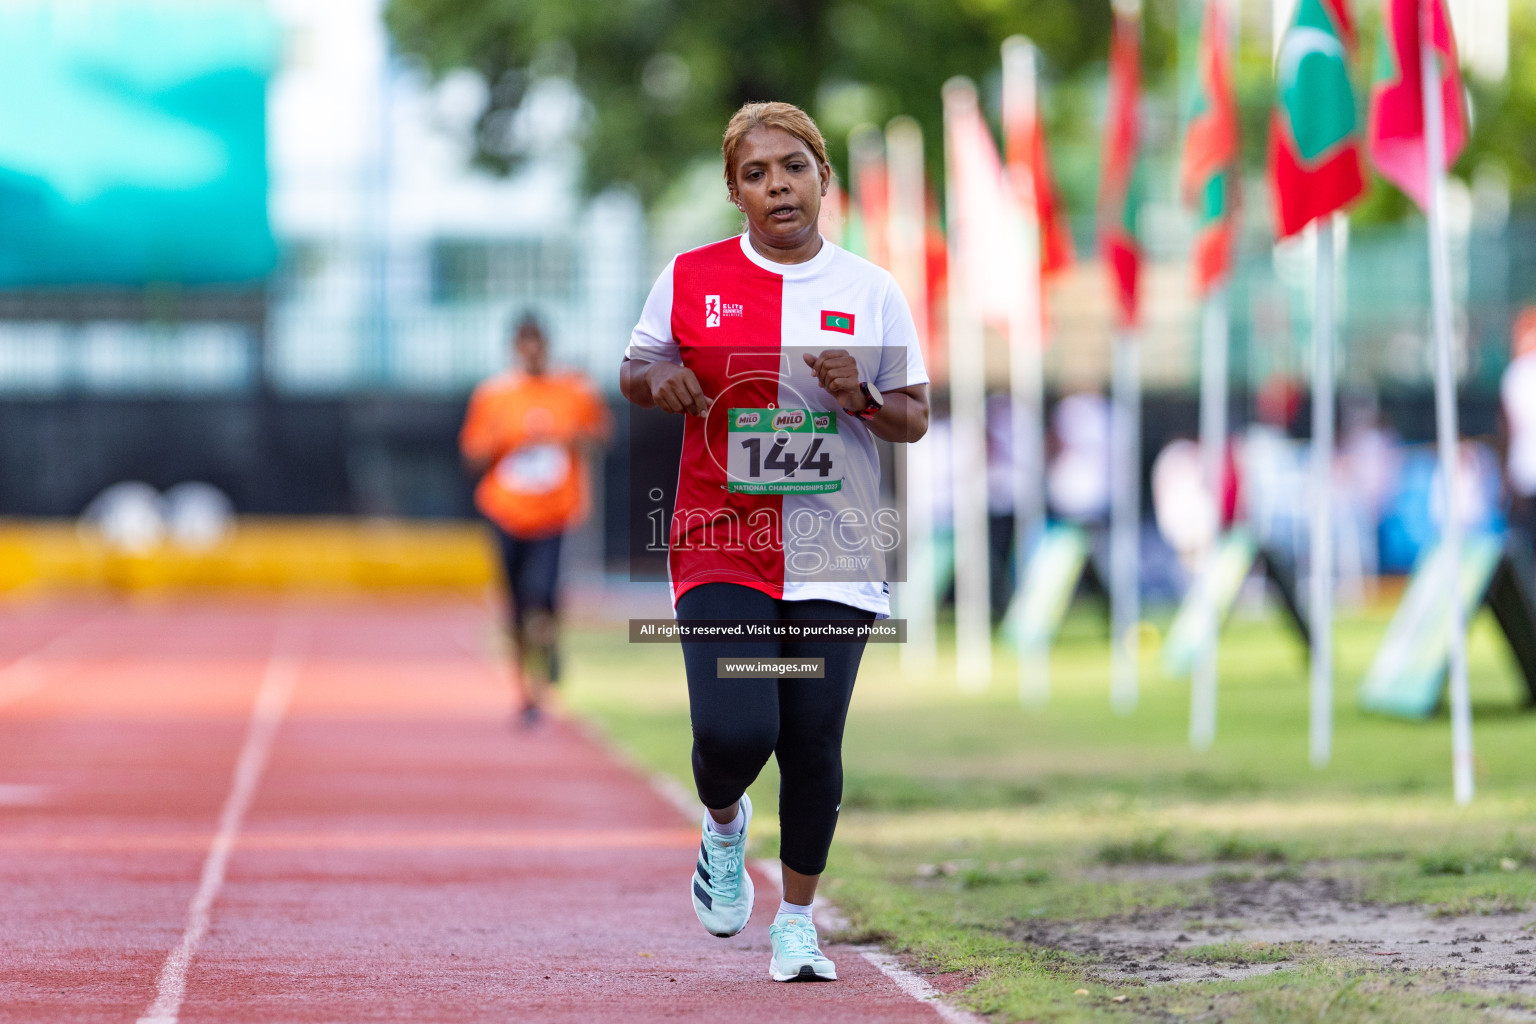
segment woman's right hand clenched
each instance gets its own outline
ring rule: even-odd
[[[693,371],[678,364],[667,362],[656,362],[647,367],[646,378],[655,406],[669,412],[705,416],[713,400],[705,396]]]

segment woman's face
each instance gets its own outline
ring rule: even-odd
[[[830,168],[818,163],[805,143],[787,131],[775,128],[756,128],[743,138],[736,149],[733,197],[745,214],[753,232],[775,247],[789,248],[803,243],[817,233],[821,198],[830,180]]]

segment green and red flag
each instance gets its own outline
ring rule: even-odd
[[[1227,276],[1231,267],[1239,169],[1239,133],[1228,30],[1223,10],[1225,0],[1207,0],[1199,54],[1199,86],[1186,136],[1180,171],[1181,192],[1199,218],[1193,258],[1197,294],[1204,296]]]
[[[1278,237],[1284,238],[1296,234],[1312,221],[1338,211],[1365,190],[1359,148],[1355,98],[1347,60],[1356,40],[1345,0],[1299,0],[1289,27],[1282,40],[1276,62],[1276,100],[1271,122],[1269,163],[1270,181]]]
[[[1135,324],[1138,312],[1138,282],[1141,253],[1135,229],[1140,197],[1138,109],[1139,105],[1140,39],[1140,17],[1117,10],[1114,15],[1110,53],[1107,122],[1099,202],[1099,237],[1101,253],[1109,266],[1122,325]]]
[[[1422,80],[1422,34],[1427,20],[1437,65],[1438,98],[1443,110],[1445,168],[1453,164],[1467,142],[1467,123],[1454,36],[1443,0],[1386,0],[1383,12],[1383,37],[1378,47],[1375,72],[1371,92],[1369,139],[1371,156],[1378,170],[1424,209],[1427,203],[1428,183]]]

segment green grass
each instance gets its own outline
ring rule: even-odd
[[[866,653],[845,739],[845,800],[824,890],[848,915],[854,936],[882,941],[930,971],[953,973],[964,981],[958,1001],[1003,1021],[1284,1021],[1300,1019],[1430,1022],[1485,1019],[1482,1007],[1523,1003],[1463,989],[1457,978],[1342,960],[1320,949],[1292,949],[1252,978],[1139,985],[1095,981],[1095,961],[1030,941],[1032,922],[1074,923],[1167,909],[1199,917],[1215,886],[1267,879],[1336,878],[1361,899],[1419,904],[1446,915],[1536,909],[1536,716],[1526,712],[1510,658],[1485,618],[1474,627],[1471,651],[1478,799],[1465,809],[1451,801],[1449,728],[1444,717],[1414,723],[1360,714],[1353,694],[1385,630],[1390,607],[1344,619],[1338,626],[1333,759],[1321,771],[1308,764],[1307,654],[1275,621],[1237,620],[1222,643],[1219,730],[1212,750],[1195,753],[1187,746],[1187,685],[1160,677],[1148,651],[1138,709],[1123,718],[1108,710],[1108,660],[1099,625],[1091,613],[1073,618],[1051,662],[1051,702],[1040,712],[1020,707],[1012,659],[999,648],[993,685],[980,695],[959,692],[948,653],[929,679],[904,675],[895,646],[871,646]],[[587,625],[572,631],[566,699],[646,767],[689,781],[689,735],[680,654],[671,646],[626,644],[622,627]],[[754,824],[754,854],[771,857],[777,850],[775,814],[762,812]],[[760,809],[776,807],[777,777],[771,763],[751,792]]]
[[[1199,963],[1245,965],[1276,963],[1294,960],[1315,951],[1316,947],[1309,943],[1295,942],[1272,943],[1260,941],[1233,940],[1172,951],[1170,956],[1176,959]]]
[[[1122,842],[1114,841],[1105,844],[1098,850],[1097,861],[1107,865],[1144,864],[1169,864],[1178,862],[1180,856],[1169,847],[1170,832],[1161,832],[1152,836],[1138,836]]]

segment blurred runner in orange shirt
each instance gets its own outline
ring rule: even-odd
[[[582,373],[549,369],[548,341],[537,319],[529,315],[517,325],[512,346],[518,368],[485,380],[472,394],[459,440],[467,472],[476,480],[475,504],[495,528],[509,598],[513,672],[522,703],[520,717],[526,727],[537,723],[546,688],[558,679],[557,639],[558,563],[563,534],[580,523],[587,509],[587,483],[583,455],[598,448],[609,434],[609,414],[604,402]]]

